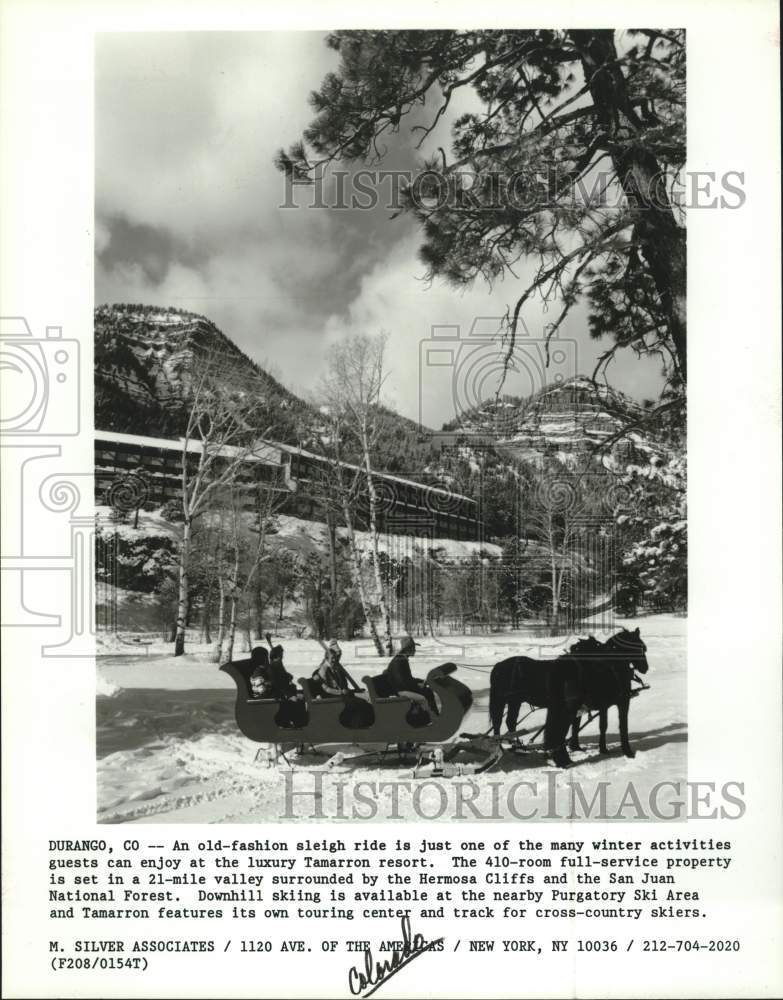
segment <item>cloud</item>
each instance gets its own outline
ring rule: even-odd
[[[532,264],[519,270],[519,281],[500,282],[492,291],[481,281],[466,289],[456,289],[441,281],[428,284],[422,280],[423,267],[416,258],[421,234],[414,232],[394,246],[389,256],[362,279],[361,286],[346,315],[330,315],[325,326],[326,342],[333,343],[350,333],[361,332],[373,335],[385,330],[389,335],[387,353],[389,376],[386,387],[388,400],[398,411],[435,429],[458,416],[463,408],[495,397],[503,371],[500,325],[508,304],[514,302],[532,276]],[[557,313],[555,306],[548,313],[539,301],[532,301],[523,316],[513,368],[504,376],[503,393],[524,396],[552,382],[556,375],[592,374],[596,361],[607,345],[588,338],[585,305],[576,305],[558,332],[562,358],[554,341],[550,342],[550,363],[547,368],[544,341],[548,324]],[[612,386],[638,397],[656,396],[660,385],[659,364],[655,359],[638,359],[629,352],[619,352],[612,373]]]
[[[387,212],[332,212],[316,209],[285,209],[285,180],[272,164],[276,149],[295,140],[312,117],[306,97],[336,61],[319,32],[100,35],[96,52],[96,302],[137,301],[174,305],[202,312],[222,326],[227,334],[257,359],[280,353],[278,365],[284,369],[289,351],[300,359],[291,376],[298,378],[319,338],[324,315],[344,310],[357,292],[361,278],[411,226],[407,219],[387,228]]]
[[[96,53],[96,161],[98,210],[111,212],[119,208],[127,220],[169,230],[184,239],[208,241],[211,246],[239,231],[255,231],[259,209],[279,203],[283,189],[282,180],[272,163],[273,150],[286,134],[295,137],[310,120],[306,94],[331,64],[320,34],[310,33],[283,35],[260,33],[168,33],[100,36]],[[308,67],[307,76],[298,67]]]
[[[320,33],[141,33],[98,36],[96,51],[96,302],[138,302],[176,306],[206,315],[251,356],[296,391],[309,392],[321,375],[329,345],[350,331],[389,331],[390,397],[401,413],[417,420],[423,398],[425,423],[433,425],[454,417],[449,365],[425,367],[419,392],[420,355],[434,325],[459,325],[464,340],[477,316],[501,316],[526,279],[499,284],[492,294],[482,283],[461,293],[440,283],[426,287],[416,255],[421,236],[408,216],[391,221],[383,202],[368,212],[285,207],[285,181],[273,164],[274,152],[299,137],[313,115],[306,98],[338,61]],[[618,363],[612,380],[639,395],[656,395],[655,364]],[[586,337],[586,316],[579,308],[561,334],[578,340],[579,371],[591,371],[599,348]],[[417,122],[406,118],[404,133],[389,136],[384,169],[406,169],[415,163],[409,127]],[[469,108],[470,96],[458,95],[421,152],[423,156],[448,142],[453,117]],[[494,359],[480,358],[471,391],[491,393],[500,353],[495,349]],[[534,306],[526,317],[532,337],[538,337],[549,317]],[[537,388],[511,377],[508,392]],[[432,106],[418,112],[431,120]]]

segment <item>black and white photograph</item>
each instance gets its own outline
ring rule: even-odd
[[[3,998],[375,998],[778,998],[783,996],[783,573],[779,12],[771,0],[497,3],[421,0],[379,9],[346,0],[304,0],[288,7],[252,0],[1,0],[0,8],[0,498]]]
[[[259,822],[286,816],[280,769],[323,772],[323,811],[337,810],[332,781],[486,774],[504,784],[500,818],[515,819],[529,807],[515,782],[573,767],[586,794],[608,780],[616,793],[597,815],[619,808],[629,780],[644,797],[663,778],[686,778],[687,478],[686,31],[649,29],[112,34],[96,37],[95,439],[98,817],[103,822]],[[438,797],[400,805],[402,818],[438,818]],[[365,818],[389,818],[382,798]],[[728,177],[719,196],[737,200]]]

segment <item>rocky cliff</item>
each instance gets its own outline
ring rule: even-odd
[[[477,454],[501,471],[522,462],[540,465],[552,458],[573,469],[595,461],[617,468],[648,464],[653,457],[667,458],[678,446],[646,424],[644,407],[623,394],[581,376],[543,388],[528,398],[503,397],[491,401],[436,434],[388,411],[378,453],[379,471],[397,472],[416,479],[416,469],[449,477],[456,462],[474,465]],[[319,433],[319,414],[255,363],[206,317],[172,308],[125,304],[99,307],[95,310],[95,422],[97,429],[175,437],[183,433],[194,361],[200,354],[216,354],[226,359],[227,371],[250,371],[263,397],[258,427],[274,427],[275,439],[311,448]]]
[[[646,409],[625,395],[582,375],[544,388],[527,398],[501,397],[468,414],[459,425],[447,428],[457,442],[486,444],[492,442],[498,451],[510,458],[538,465],[547,459],[555,459],[571,469],[595,461],[617,467],[632,464],[646,464],[653,456],[664,457],[670,453],[671,446],[660,432],[648,426]]]
[[[176,309],[136,305],[99,306],[95,311],[95,424],[98,429],[166,436],[183,433],[195,359],[200,355],[217,355],[225,359],[228,371],[251,370],[265,404],[258,418],[263,426],[275,425],[277,439],[295,444],[298,422],[310,413],[308,406],[242,353],[237,346],[205,317]]]

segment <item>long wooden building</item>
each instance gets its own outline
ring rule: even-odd
[[[181,498],[184,439],[167,439],[95,430],[95,500],[99,505],[113,505],[116,498],[134,482],[141,488],[140,502],[150,508]],[[476,501],[436,484],[431,485],[384,473],[372,472],[377,499],[376,510],[379,529],[389,533],[477,541],[481,539],[480,512]],[[243,462],[243,479],[248,483],[260,481],[286,494],[281,512],[312,520],[323,520],[323,510],[317,499],[319,492],[317,485],[330,471],[330,463],[323,457],[298,447],[261,439]],[[342,463],[346,483],[356,479],[361,487],[365,481],[357,466]],[[368,502],[365,490],[359,493],[358,527],[366,525]],[[201,450],[200,442],[190,441],[188,445],[189,462],[197,464]],[[233,450],[225,449],[229,457]]]

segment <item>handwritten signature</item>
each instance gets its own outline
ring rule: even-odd
[[[348,984],[352,995],[357,996],[361,995],[365,1000],[373,995],[380,987],[385,982],[420,955],[441,944],[444,939],[440,938],[427,942],[421,934],[412,935],[409,916],[405,915],[401,920],[401,926],[403,942],[402,948],[393,950],[389,958],[376,962],[369,948],[364,953],[364,971],[352,967],[348,972]]]

